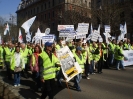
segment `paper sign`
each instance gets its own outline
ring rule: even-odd
[[[70,81],[73,77],[82,72],[82,70],[78,63],[76,62],[75,61],[74,56],[68,47],[69,46],[65,46],[65,47],[60,49],[60,50],[55,53],[57,53],[57,57],[59,58],[61,64],[61,68],[63,73],[66,80],[66,82]]]
[[[89,23],[78,23],[77,34],[88,34]]]

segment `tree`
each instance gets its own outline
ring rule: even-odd
[[[93,24],[94,23],[97,24],[101,24],[101,25],[103,29],[103,25],[109,25],[111,26],[111,30],[112,34],[116,34],[114,33],[119,32],[119,25],[123,20],[124,17],[123,12],[124,10],[121,4],[119,3],[109,4],[109,1],[105,1],[108,3],[103,6],[100,6],[98,10],[96,7],[92,8],[91,13],[92,11],[92,16],[93,16],[91,20]]]
[[[90,21],[90,16],[89,18],[90,14],[90,10],[87,6],[86,1],[84,2],[80,0],[76,0],[71,2],[70,2],[65,5],[66,6],[63,10],[59,10],[58,13],[58,18],[60,22],[61,20],[60,24],[64,24],[71,25],[69,24],[76,25],[79,23],[86,22],[84,23],[89,23]]]

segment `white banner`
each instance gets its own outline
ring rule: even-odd
[[[76,39],[79,39],[86,38],[86,34],[77,34],[76,37]]]
[[[67,37],[69,34],[74,32],[74,25],[58,25],[59,37]]]
[[[123,51],[124,53],[124,55],[127,59],[124,60],[124,66],[128,66],[133,65],[133,50],[127,50]]]
[[[46,42],[50,42],[53,43],[54,41],[54,35],[46,35],[42,37],[42,43],[45,44]]]
[[[78,23],[77,35],[78,34],[88,34],[89,23]]]
[[[104,25],[105,29],[105,32],[109,32],[110,34],[111,28],[110,30],[110,25]]]
[[[94,31],[91,37],[91,40],[97,42],[98,38],[101,37],[98,31],[94,30]]]
[[[70,81],[73,77],[82,72],[82,70],[78,63],[76,62],[75,61],[74,56],[68,47],[69,46],[65,46],[65,47],[61,49],[58,51],[57,52],[57,57],[59,58],[61,65],[62,71],[66,80],[66,82]]]

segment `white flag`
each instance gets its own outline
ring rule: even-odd
[[[127,32],[127,26],[125,21],[124,30],[124,34],[128,33]]]
[[[20,28],[19,31],[18,42],[22,43],[23,41],[21,30]]]
[[[37,32],[37,33],[41,33],[40,29],[38,27]]]
[[[29,33],[29,30],[34,21],[36,17],[35,15],[34,17],[30,18],[30,19],[23,23],[21,27],[25,29],[25,33]]]
[[[27,42],[31,42],[31,34],[28,32],[26,36],[26,40]]]
[[[9,31],[9,27],[8,22],[7,24],[4,31],[4,35],[6,35]]]
[[[100,33],[100,23],[97,31]]]

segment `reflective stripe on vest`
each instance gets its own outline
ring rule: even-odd
[[[44,66],[43,76],[44,80],[52,79],[55,78],[56,74],[55,71],[56,71],[55,67],[55,63],[57,63],[58,62],[56,57],[52,54],[52,61],[49,57],[48,54],[44,51],[39,55],[42,57],[43,61],[43,68]]]

